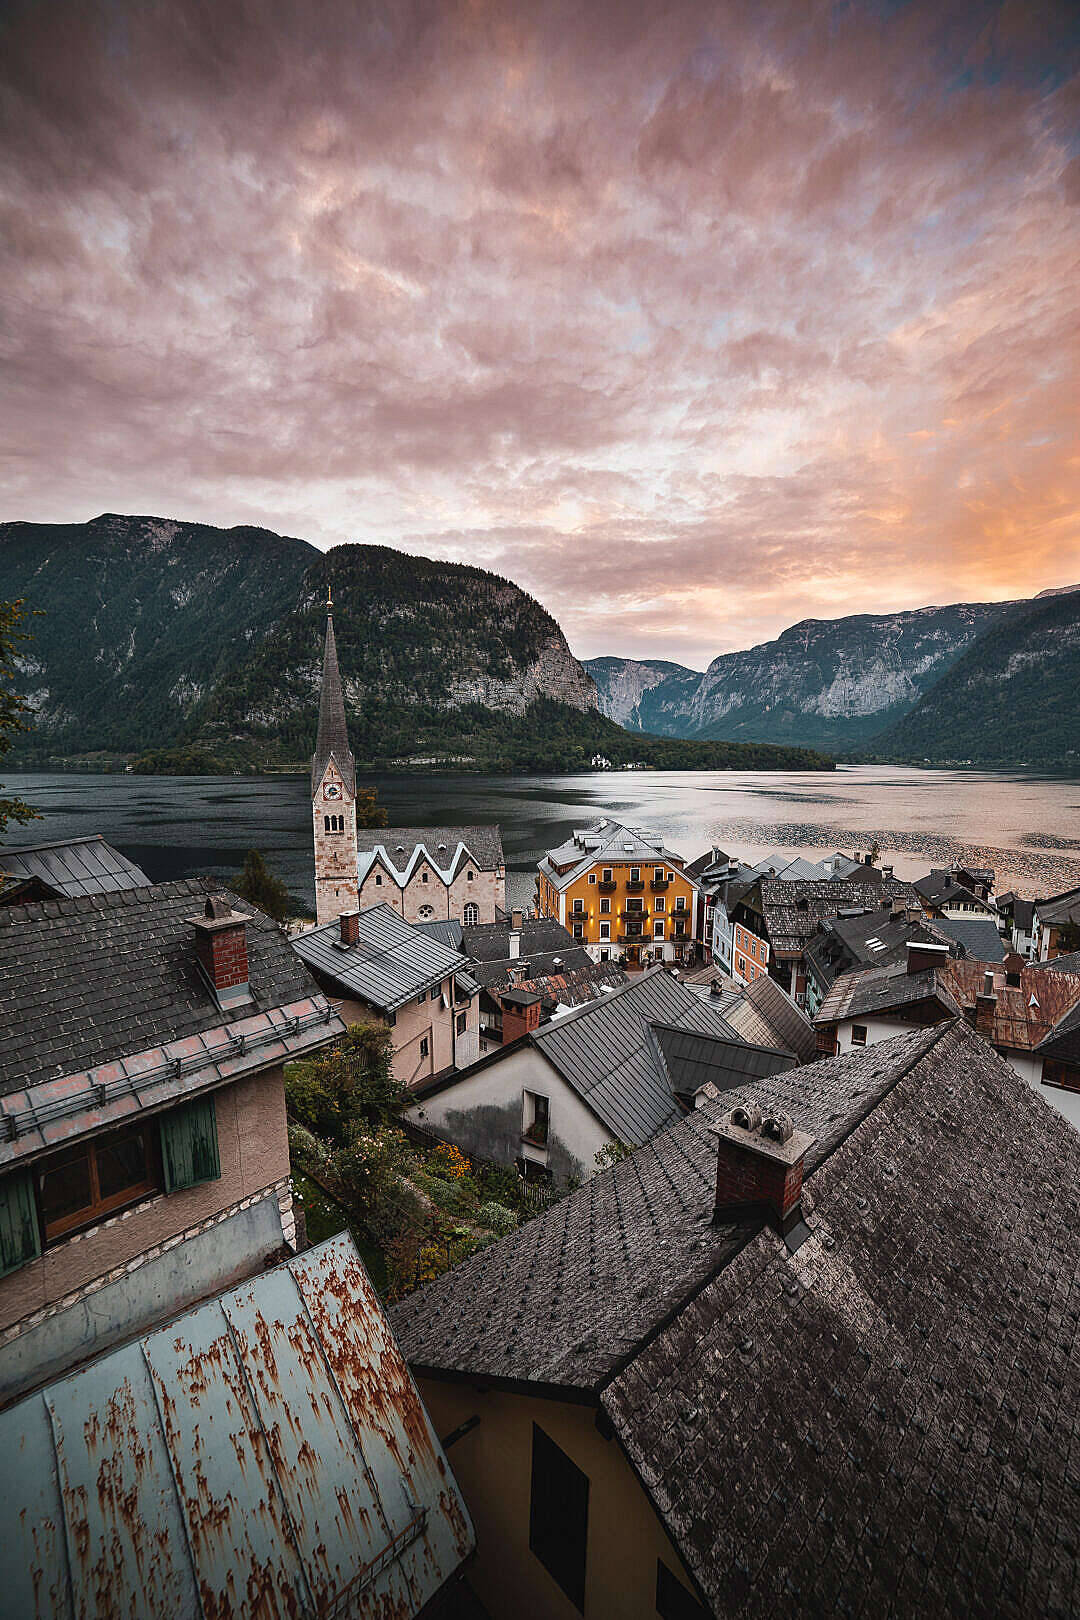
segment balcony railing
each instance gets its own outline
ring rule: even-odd
[[[610,895],[616,891],[617,885],[614,881],[606,881],[602,880],[597,885],[598,889],[601,894],[606,894]]]
[[[650,889],[654,892],[665,892],[670,886],[671,880],[666,878],[662,879],[653,878],[650,882]]]
[[[625,889],[627,893],[631,894],[644,893],[645,884],[641,881],[627,881],[625,885]]]
[[[637,921],[644,922],[649,920],[651,914],[649,910],[643,907],[642,909],[633,909],[625,908],[618,913],[621,921]]]

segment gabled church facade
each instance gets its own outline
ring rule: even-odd
[[[349,746],[332,616],[332,600],[328,597],[322,685],[316,751],[312,761],[311,780],[317,922],[321,925],[358,909],[358,863],[354,756]]]

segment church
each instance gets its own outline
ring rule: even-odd
[[[468,925],[495,922],[505,917],[505,862],[497,824],[452,828],[383,828],[357,833],[355,760],[349,744],[333,621],[332,598],[328,595],[322,682],[316,751],[312,759],[311,782],[317,924],[385,903],[409,923],[451,921]]]

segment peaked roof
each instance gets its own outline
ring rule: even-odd
[[[419,862],[425,858],[447,882],[452,880],[463,862],[470,859],[481,871],[495,871],[505,866],[500,827],[496,823],[455,827],[391,827],[358,831],[359,872],[362,879],[377,861],[401,883],[406,882]]]
[[[1038,916],[1040,923],[1055,926],[1062,926],[1068,924],[1080,925],[1080,886],[1053,896],[1034,900],[1034,910]]]
[[[803,1010],[796,1005],[786,991],[769,975],[759,975],[743,990],[734,1006],[722,1009],[729,1022],[744,1040],[775,1046],[790,1052],[802,1063],[814,1061],[817,1055],[816,1036],[812,1023]]]
[[[466,958],[429,932],[402,919],[389,905],[382,903],[359,913],[359,943],[343,945],[339,919],[293,937],[292,944],[298,956],[315,973],[334,982],[343,992],[355,996],[384,1011],[394,1011],[448,977],[468,969]]]
[[[20,886],[36,884],[40,898],[69,898],[148,886],[152,881],[141,869],[97,834],[73,839],[0,849],[0,897],[7,883]]]
[[[1000,933],[994,920],[990,917],[954,919],[942,918],[936,921],[937,929],[961,945],[969,957],[982,962],[999,963],[1005,960],[1005,950]]]
[[[350,793],[355,792],[355,761],[349,745],[333,623],[332,612],[328,608],[316,749],[312,762],[311,786],[313,794],[323,779],[329,760],[333,759]]]
[[[881,879],[876,880],[836,879],[789,880],[778,878],[759,880],[761,907],[773,951],[799,954],[823,922],[838,916],[844,908],[864,907],[876,909],[895,898],[908,898],[911,894],[910,886],[896,879]]]
[[[351,1237],[343,1233],[70,1374],[0,1414],[0,1443],[6,1463],[5,1489],[0,1495],[0,1581],[10,1613],[68,1620],[87,1613],[137,1615],[147,1620],[239,1612],[417,1614],[456,1572],[475,1544],[467,1509]]]
[[[625,1160],[392,1310],[405,1357],[418,1369],[597,1402],[711,1611],[723,1620],[763,1620],[778,1614],[910,1616],[987,1613],[1015,1620],[1072,1613],[1080,1587],[1076,1538],[1065,1532],[1076,1491],[1073,1439],[1080,1430],[1080,1229],[1080,1136],[960,1020],[751,1083],[744,1098],[784,1110],[816,1139],[807,1153],[803,1208],[811,1234],[795,1253],[761,1220],[714,1226],[716,1144],[707,1127],[729,1111],[737,1092],[706,1104]]]
[[[668,863],[676,866],[685,873],[682,856],[666,848],[662,836],[654,831],[629,827],[606,817],[589,827],[574,829],[572,836],[561,845],[546,852],[539,863],[539,869],[557,890],[565,889],[577,878],[601,863],[613,864],[630,862],[643,867]]]

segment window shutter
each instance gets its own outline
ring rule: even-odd
[[[215,1101],[213,1095],[197,1099],[164,1115],[161,1121],[161,1144],[166,1192],[171,1192],[219,1178],[221,1174],[216,1123]]]
[[[23,1170],[4,1177],[0,1184],[0,1277],[16,1269],[39,1255],[41,1251],[40,1237],[30,1172]]]

